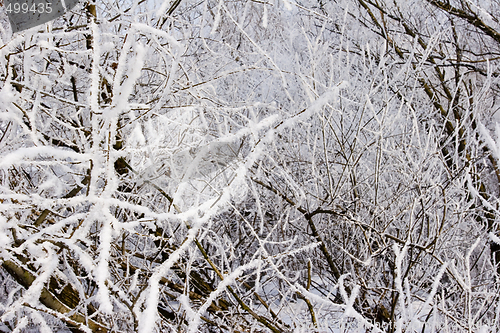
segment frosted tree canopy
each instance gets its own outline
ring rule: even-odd
[[[0,11],[0,332],[400,332],[496,332],[500,324],[500,203],[500,127],[499,122],[500,2],[479,0],[233,0],[137,0],[65,2],[64,14],[42,21],[27,20],[16,26],[6,9],[23,0],[5,0]]]

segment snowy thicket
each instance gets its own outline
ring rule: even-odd
[[[12,35],[5,25],[1,30],[0,61],[0,331],[12,332],[495,332],[500,324],[499,287],[500,238],[498,197],[500,192],[500,126],[496,122],[500,44],[499,2],[495,1],[387,0],[282,0],[123,1],[84,2],[54,22]]]

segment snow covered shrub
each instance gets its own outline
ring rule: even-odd
[[[492,138],[493,123],[483,125],[496,111],[498,33],[495,4],[487,9],[482,2],[449,4],[431,0],[381,2],[368,0],[322,1],[132,1],[84,3],[54,22],[16,34],[0,48],[0,256],[1,267],[0,315],[3,331],[142,332],[426,332],[493,331],[499,324],[498,275],[498,138]]]

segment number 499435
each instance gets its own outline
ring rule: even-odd
[[[25,13],[23,14],[30,13],[34,14],[38,13],[42,14],[43,13],[50,14],[52,11],[52,2],[41,2],[37,3],[35,2],[30,5],[26,2],[21,3],[15,2],[17,3],[9,3],[6,8],[6,12],[10,14],[11,13]]]

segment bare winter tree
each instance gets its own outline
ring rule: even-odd
[[[293,332],[381,332],[494,332],[499,323],[500,231],[498,225],[500,128],[496,124],[500,30],[497,2],[414,0],[377,1],[367,0],[313,1],[133,1],[83,3],[53,22],[2,39],[0,62],[0,178],[1,330],[20,332]]]

